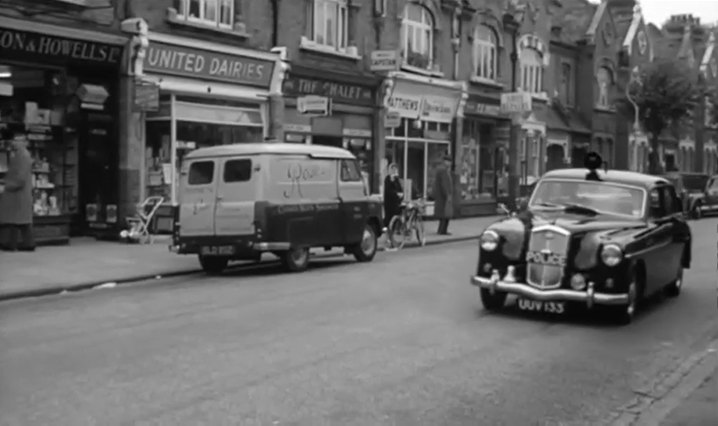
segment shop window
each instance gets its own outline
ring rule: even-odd
[[[537,94],[543,92],[543,76],[544,72],[542,55],[538,50],[531,48],[523,48],[520,53],[521,75],[520,84],[521,82],[521,88],[526,92]]]
[[[610,93],[614,83],[613,78],[613,74],[610,69],[605,67],[601,67],[598,71],[596,77],[598,88],[597,106],[601,108],[610,108]]]
[[[234,14],[234,0],[176,0],[179,4],[177,18],[188,22],[197,23],[213,27],[228,29],[232,29]]]
[[[474,46],[474,68],[476,77],[493,81],[497,76],[497,72],[498,44],[496,34],[493,29],[485,25],[478,25],[475,31],[473,44]]]
[[[357,182],[362,181],[362,176],[361,171],[357,162],[348,160],[341,160],[341,180],[345,182]]]
[[[402,20],[401,35],[401,55],[405,65],[423,69],[432,69],[434,61],[434,47],[433,42],[435,25],[434,18],[428,9],[421,5],[416,3],[409,3],[405,6]]]
[[[432,199],[431,195],[433,190],[436,172],[437,167],[443,163],[443,156],[448,155],[449,153],[449,144],[443,143],[427,142],[427,156],[426,165],[428,170],[426,174],[427,178],[427,183],[424,192],[424,197],[428,199]]]
[[[339,51],[345,51],[348,43],[348,28],[349,12],[346,0],[313,0],[312,5],[312,41],[318,45],[330,48]]]
[[[193,162],[190,166],[189,170],[188,183],[190,185],[206,185],[212,183],[213,179],[214,171],[214,161],[200,161],[198,162]]]
[[[252,170],[252,161],[249,159],[237,159],[235,160],[229,160],[225,163],[224,170],[224,182],[229,183],[246,182],[251,180]]]

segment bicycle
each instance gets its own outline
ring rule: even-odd
[[[426,242],[425,237],[423,220],[424,208],[423,200],[416,200],[402,203],[400,214],[396,215],[391,219],[387,228],[387,235],[390,248],[397,249],[403,248],[407,241],[407,236],[410,240],[413,232],[415,232],[417,240],[421,246],[425,246]]]

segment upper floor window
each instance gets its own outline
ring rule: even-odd
[[[598,85],[598,98],[596,104],[599,107],[606,108],[610,108],[610,90],[613,84],[613,75],[610,69],[605,67],[601,67],[598,71],[596,77]]]
[[[475,75],[480,78],[495,80],[497,77],[497,54],[498,46],[496,34],[492,29],[485,25],[480,25],[475,29],[474,44],[474,61]]]
[[[523,91],[536,94],[543,92],[543,76],[544,72],[542,56],[538,50],[531,48],[523,48],[520,53],[521,75],[520,83]]]
[[[560,94],[560,99],[563,104],[567,106],[572,105],[571,95],[572,73],[572,69],[571,64],[563,63],[561,66],[561,78],[559,94]]]
[[[406,65],[424,69],[428,69],[432,67],[434,59],[433,54],[434,19],[430,12],[424,7],[418,4],[410,3],[406,5],[402,22],[401,37],[401,49],[402,57]]]
[[[233,24],[234,12],[234,0],[178,0],[178,18],[192,22],[225,29],[231,29]]]
[[[316,44],[342,51],[347,48],[348,32],[348,9],[347,0],[313,0],[312,33],[313,40]]]

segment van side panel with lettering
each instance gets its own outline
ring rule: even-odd
[[[342,247],[362,262],[371,261],[376,253],[378,237],[381,233],[382,207],[380,201],[369,196],[358,161],[350,152],[339,148],[296,144],[270,143],[245,143],[198,149],[188,154],[182,166],[179,215],[172,250],[182,254],[197,254],[203,268],[210,273],[220,273],[231,260],[260,260],[264,252],[279,256],[289,271],[305,270],[309,259],[309,249],[313,247]]]

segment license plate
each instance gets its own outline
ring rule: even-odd
[[[565,302],[549,302],[539,301],[528,299],[518,298],[518,305],[519,309],[526,311],[538,312],[542,312],[556,314],[563,314],[565,311]]]
[[[200,254],[207,256],[224,256],[231,255],[235,254],[235,247],[230,245],[228,246],[207,246],[201,247]]]

